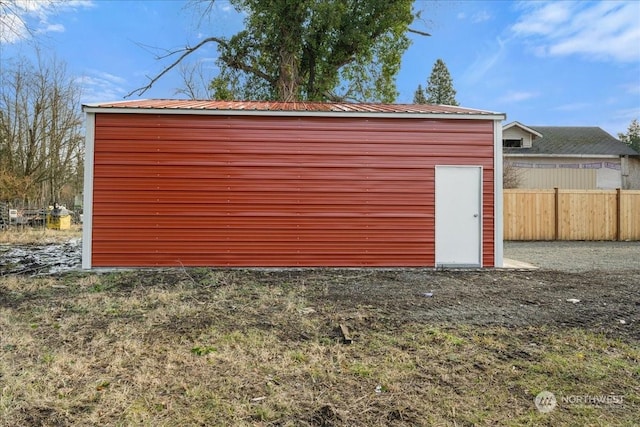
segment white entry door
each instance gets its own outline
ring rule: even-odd
[[[436,166],[435,175],[435,252],[436,266],[481,267],[482,217],[482,168],[478,166]]]

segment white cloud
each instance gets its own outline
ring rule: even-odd
[[[42,32],[63,32],[66,30],[65,29],[64,25],[60,24],[48,24],[44,29],[43,27]]]
[[[509,91],[507,94],[500,98],[500,101],[506,103],[515,103],[525,101],[539,96],[539,93],[534,92],[518,91]]]
[[[82,88],[82,103],[92,103],[118,100],[122,99],[127,92],[125,88],[127,84],[127,80],[119,76],[109,73],[96,70],[88,70],[85,75],[76,79],[76,83]]]
[[[77,10],[79,8],[91,7],[94,3],[90,0],[15,0],[10,2],[0,2],[0,43],[5,43],[12,44],[28,38],[33,34],[38,34],[50,32],[64,32],[64,25],[57,23],[51,23],[50,19],[55,17],[61,13]]]
[[[628,123],[635,119],[640,119],[640,107],[631,107],[633,108],[620,109],[613,112],[613,117],[627,122]]]
[[[491,19],[492,17],[487,11],[483,10],[476,13],[471,17],[472,22],[475,23],[479,23],[487,21]]]
[[[494,67],[498,63],[502,60],[506,53],[506,49],[507,41],[497,38],[486,50],[484,49],[478,53],[477,58],[467,69],[462,78],[472,84],[480,82]]]
[[[630,95],[640,95],[640,81],[636,81],[635,83],[624,84],[620,86],[622,90],[626,93]]]
[[[604,129],[616,138],[618,133],[626,133],[631,122],[635,119],[640,119],[640,108],[636,107],[634,108],[620,109],[612,112],[608,117],[608,119],[602,118],[606,121],[600,125],[604,128]]]
[[[549,34],[556,30],[558,25],[563,23],[570,19],[571,14],[569,2],[558,2],[546,4],[536,3],[531,2],[525,4],[527,14],[521,17],[519,22],[512,26],[512,30],[517,34],[525,35],[536,34],[544,35]]]
[[[640,2],[632,1],[613,1],[583,2],[563,1],[561,2],[526,2],[521,4],[522,14],[519,19],[511,28],[516,36],[526,39],[533,44],[533,51],[541,55],[561,56],[580,55],[595,60],[612,60],[622,62],[640,61],[640,26],[638,22],[640,15]]]
[[[123,78],[119,76],[105,72],[100,71],[96,70],[91,70],[89,71],[97,77],[97,78],[116,84],[125,84],[127,81]]]
[[[479,23],[487,21],[493,18],[492,17],[486,10],[482,10],[477,12],[476,12],[469,16],[464,12],[459,12],[456,17],[460,20],[466,20],[467,18],[468,17],[472,23]]]
[[[569,103],[567,104],[559,105],[559,106],[552,108],[557,111],[562,111],[566,112],[583,110],[588,108],[592,105],[588,103]]]

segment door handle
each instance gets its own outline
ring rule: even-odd
[[[474,214],[473,217],[476,218],[480,215],[478,214]]]

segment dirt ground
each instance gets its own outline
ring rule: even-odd
[[[456,324],[510,326],[582,327],[627,339],[640,340],[640,244],[636,242],[506,242],[504,256],[537,265],[537,270],[485,270],[381,269],[266,269],[232,270],[234,275],[241,275],[261,284],[289,283],[306,285],[309,299],[330,300],[343,307],[368,306],[378,312],[379,318],[397,326],[409,320],[439,324]],[[56,245],[28,245],[0,247],[0,274],[62,274],[79,268],[81,246],[78,240]],[[140,270],[140,275],[157,274],[149,270]],[[169,282],[173,274],[165,274]]]
[[[400,269],[396,270],[331,270],[257,271],[245,272],[261,283],[304,283],[309,291],[307,301],[317,300],[319,304],[327,299],[340,308],[364,306],[378,313],[376,318],[393,328],[408,322],[442,325],[453,324],[485,325],[510,327],[543,326],[554,328],[579,327],[625,339],[640,340],[640,271],[571,273],[544,270],[526,271],[438,271],[418,269]]]
[[[187,268],[78,272],[80,242],[0,247],[0,401],[0,426],[29,425],[249,425],[253,426],[486,425],[634,425],[638,406],[638,344],[640,340],[640,268],[637,264],[638,245],[623,243],[507,243],[505,256],[540,266],[535,269],[441,270],[421,268],[373,269],[231,269]],[[563,404],[560,396],[621,395],[625,404],[600,406]],[[548,416],[536,410],[534,399],[543,389],[558,393],[560,407]],[[345,329],[353,342],[346,346]]]

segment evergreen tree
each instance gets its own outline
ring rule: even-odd
[[[427,103],[447,105],[451,105],[455,106],[459,105],[455,98],[456,92],[454,88],[452,79],[445,63],[439,58],[435,63],[428,81],[428,85],[426,91],[427,99]]]
[[[619,133],[618,136],[621,141],[629,145],[631,148],[640,153],[640,124],[637,119],[634,119],[629,126],[626,134],[624,133]]]
[[[427,100],[424,93],[424,90],[421,85],[419,85],[414,93],[413,103],[416,104],[426,104]]]

